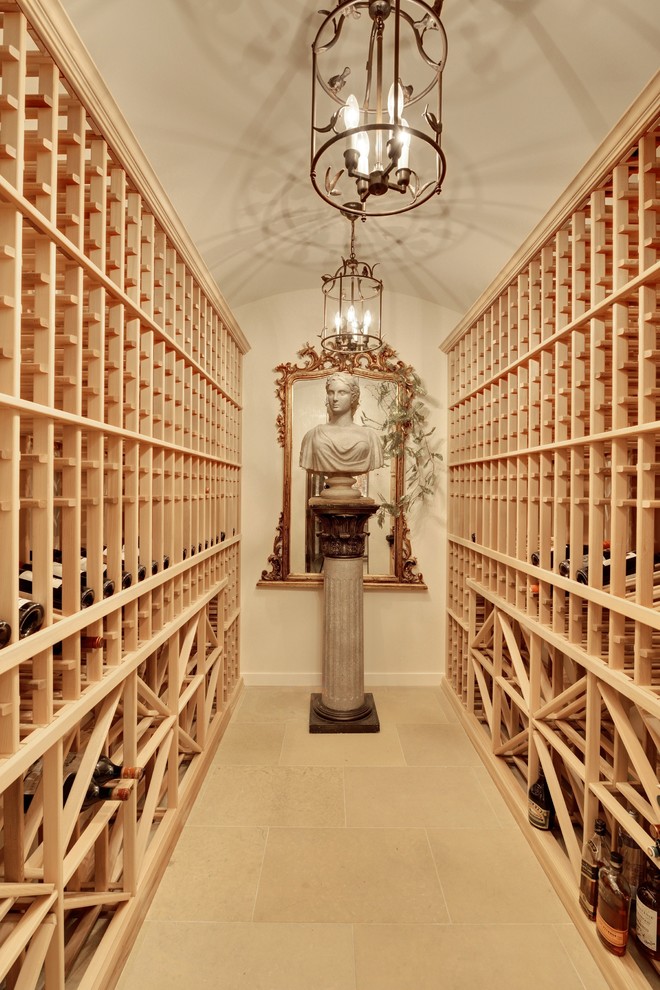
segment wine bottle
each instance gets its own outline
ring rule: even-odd
[[[576,579],[579,583],[588,584],[589,576],[589,558],[585,555],[582,566],[576,572]],[[602,583],[604,587],[610,585],[611,563],[611,558],[607,557],[603,557],[602,564]],[[625,571],[627,575],[634,574],[636,569],[636,555],[633,551],[626,554],[625,563]]]
[[[28,809],[41,782],[43,774],[43,761],[40,757],[29,769],[23,780],[23,802],[24,812]],[[74,781],[81,759],[80,753],[68,753],[63,762],[63,784],[62,789],[63,801],[66,802]]]
[[[104,563],[102,572],[103,576],[102,595],[104,599],[110,597],[115,591],[115,581],[108,577],[107,563]],[[81,580],[85,585],[87,582],[87,559],[86,548],[81,547],[81,555],[80,559],[81,569]],[[132,574],[126,571],[122,565],[122,574],[121,585],[122,589],[130,587],[132,583]],[[107,558],[107,547],[103,547],[104,558]],[[122,547],[122,562],[124,558],[124,551]]]
[[[626,830],[620,830],[620,849],[623,859],[623,875],[627,881],[630,888],[631,900],[631,915],[630,920],[631,928],[635,926],[636,895],[638,886],[643,876],[644,862],[645,857],[643,851]],[[628,813],[634,822],[638,822],[639,816],[635,809],[629,809]]]
[[[23,780],[23,810],[27,811],[35,794],[42,775],[43,762],[40,758],[28,771]]]
[[[103,648],[105,644],[105,639],[101,636],[97,636],[81,635],[79,640],[81,650],[85,651],[90,650]],[[61,656],[63,651],[63,645],[61,640],[53,645],[53,654],[56,656]]]
[[[19,590],[27,594],[32,594],[32,581],[33,573],[31,567],[24,567],[19,573]],[[62,578],[57,576],[52,576],[53,607],[58,610],[62,610]],[[80,607],[83,608],[89,607],[95,601],[94,590],[81,584],[81,592]]]
[[[630,550],[625,557],[625,572],[628,577],[636,573],[636,553]],[[603,558],[602,582],[603,586],[609,586],[611,578],[611,560],[608,556]],[[576,573],[576,578],[579,583],[588,584],[588,577],[589,571],[588,562],[588,558],[585,557],[584,564]],[[655,553],[653,558],[654,568],[657,568],[660,563],[660,553]]]
[[[44,614],[44,608],[40,603],[25,599],[19,598],[19,638],[22,639],[39,630],[43,624]]]
[[[104,599],[109,597],[114,593],[115,587],[115,582],[107,577],[107,567],[103,566],[102,595]],[[81,558],[81,564],[85,562],[85,569],[81,569],[81,583],[83,586],[87,586],[86,558]]]
[[[105,644],[105,639],[101,636],[97,636],[81,635],[80,640],[80,645],[82,650],[101,649]]]
[[[571,574],[570,557],[558,564],[558,573],[562,576],[570,578]],[[588,572],[588,547],[585,547],[582,557],[582,562],[576,573],[577,580],[580,581],[580,574],[586,567]],[[610,557],[610,552],[608,548],[608,544],[603,544],[603,567],[609,567]]]
[[[138,562],[138,570],[137,568],[138,581],[144,580],[146,576],[146,566]]]
[[[602,867],[599,873],[596,926],[599,939],[607,949],[615,955],[622,956],[626,952],[629,930],[630,900],[630,888],[623,874],[623,858],[619,852],[613,851],[610,858],[610,863]]]
[[[127,800],[130,795],[130,788],[120,783],[122,779],[141,779],[143,772],[142,767],[126,767],[115,765],[106,756],[101,756],[96,764],[82,804],[81,811],[100,801],[109,800]],[[23,807],[26,812],[32,801],[43,776],[43,760],[39,759],[32,766],[23,780]],[[82,756],[78,753],[69,753],[63,762],[63,785],[62,789],[63,803],[67,800],[78,772]]]
[[[610,851],[606,836],[606,824],[603,819],[597,818],[594,825],[594,834],[585,842],[582,853],[580,882],[579,903],[587,916],[592,920],[596,919],[598,896],[598,879],[600,869],[609,863]]]
[[[81,584],[87,585],[87,557],[86,548],[81,547],[79,560],[81,579]],[[53,574],[58,577],[62,577],[62,551],[55,549],[53,552]],[[107,577],[107,566],[104,562],[102,573],[105,580]],[[104,554],[106,552],[104,547]]]
[[[95,599],[95,594],[93,589],[88,587],[83,587],[81,590],[81,608],[86,608],[93,604]],[[55,598],[54,601],[54,607],[56,607],[55,604]]]
[[[540,566],[541,557],[540,552],[541,551],[531,552],[530,559],[531,563],[535,566]],[[554,560],[554,550],[550,549],[550,568],[552,568]],[[565,558],[570,558],[570,545],[565,545]],[[585,547],[585,553],[588,548]]]
[[[543,769],[539,767],[538,777],[528,790],[528,821],[535,827],[541,830],[551,830],[554,825],[554,808]]]
[[[565,544],[564,556],[560,561],[558,565],[558,572],[563,576],[570,577],[570,561],[571,553],[570,544]],[[536,551],[530,555],[530,560],[533,565],[540,566],[540,552]],[[603,553],[604,557],[608,557],[610,544],[608,541],[603,541]],[[582,554],[585,559],[588,554],[589,549],[589,545],[582,545]],[[550,568],[552,569],[554,562],[554,552],[552,548],[550,551]]]
[[[654,863],[648,863],[648,875],[639,884],[636,897],[636,937],[642,951],[650,958],[656,961],[660,961],[660,872]],[[656,860],[660,855],[660,827],[652,825],[650,829],[652,835],[655,839],[655,847],[653,851]]]
[[[93,780],[99,784],[105,784],[108,780],[129,779],[134,779],[138,780],[142,779],[144,771],[142,767],[119,765],[111,761],[109,757],[101,755],[97,762],[93,774]]]
[[[85,810],[97,803],[107,801],[126,801],[130,797],[131,789],[119,783],[101,784],[92,781],[88,787],[80,810]]]
[[[154,576],[157,572],[158,574],[159,566],[158,561],[154,560],[152,560],[151,565],[151,572]]]
[[[132,573],[124,568],[125,552],[124,548],[122,545],[122,574],[121,585],[122,589],[126,589],[132,585]],[[86,549],[81,547],[81,557],[86,557]],[[103,549],[104,559],[107,559],[107,548],[105,545]],[[103,574],[104,578],[107,576],[107,566],[104,566]],[[104,598],[109,596],[104,593]]]
[[[4,647],[9,641],[11,637],[11,627],[9,623],[5,621],[0,620],[0,648]]]
[[[170,564],[170,560],[169,555],[164,555],[163,560],[163,569],[168,569]]]

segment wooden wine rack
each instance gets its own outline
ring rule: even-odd
[[[660,79],[655,78],[564,196],[446,342],[450,384],[448,636],[447,678],[458,711],[612,987],[647,987],[658,975],[633,951],[617,959],[599,945],[594,926],[577,906],[582,841],[599,815],[606,819],[615,846],[625,828],[645,852],[653,845],[648,826],[660,822],[660,565],[654,559],[660,544]],[[541,765],[548,781],[558,821],[554,837],[527,825],[527,791]],[[626,574],[626,553],[636,553],[635,572]],[[569,557],[570,575],[561,577],[558,565]],[[588,584],[578,581],[587,554]],[[633,823],[627,809],[636,809],[639,823]],[[609,544],[609,575],[603,564]]]
[[[11,623],[12,639],[0,652],[0,805],[3,834],[0,873],[0,982],[5,987],[61,989],[75,964],[80,987],[112,986],[190,807],[239,691],[241,362],[248,345],[56,0],[0,1],[0,618]],[[126,801],[105,801],[80,810],[100,753],[120,764],[145,767]],[[32,598],[46,609],[42,630],[19,639],[19,567],[32,569]],[[70,751],[83,754],[73,788],[63,801],[63,759]],[[42,783],[24,812],[24,774],[39,761]],[[62,608],[53,608],[54,551],[61,551]],[[86,584],[96,592],[93,606],[81,609],[81,547],[86,559]],[[116,582],[114,594],[102,597],[104,575]],[[122,571],[132,574],[131,585],[122,589]],[[85,649],[90,637],[101,637],[102,645]]]

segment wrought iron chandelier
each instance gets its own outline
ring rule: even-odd
[[[433,7],[421,0],[340,0],[332,11],[320,11],[325,17],[313,44],[311,175],[313,186],[324,200],[338,209],[371,216],[397,215],[419,206],[441,190],[447,164],[441,146],[442,75],[447,55],[447,39],[440,17],[443,0],[435,0]]]
[[[324,319],[321,342],[323,349],[336,353],[350,353],[372,351],[381,347],[382,281],[375,277],[373,267],[357,259],[355,253],[355,223],[358,215],[350,210],[357,204],[347,204],[348,209],[342,212],[351,221],[350,256],[342,260],[342,264],[334,275],[323,275]]]

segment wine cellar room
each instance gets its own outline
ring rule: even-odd
[[[189,984],[226,990],[392,990],[526,986],[634,990],[660,987],[660,78],[660,11],[655,0],[341,0],[323,12],[303,0],[103,0],[0,0],[0,847],[0,987],[13,990],[104,990]],[[359,469],[353,501],[375,505],[356,557],[359,587],[349,605],[330,598],[335,553],[312,512],[339,469],[300,467],[302,436],[333,418],[330,375],[359,384],[353,426],[377,430],[385,462]],[[335,691],[329,653],[336,636],[378,725],[337,709],[318,736],[311,709]],[[347,285],[373,290],[369,308],[342,309]]]

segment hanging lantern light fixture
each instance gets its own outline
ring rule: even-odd
[[[372,217],[403,213],[418,206],[440,191],[447,166],[441,146],[442,75],[447,55],[447,39],[440,17],[443,0],[435,0],[432,7],[423,0],[343,0],[331,11],[323,10],[324,20],[313,43],[311,179],[318,194],[332,206]]]
[[[374,267],[358,260],[355,254],[355,223],[359,215],[349,209],[342,213],[351,221],[350,257],[342,260],[342,264],[335,274],[322,276],[324,301],[324,319],[321,342],[323,349],[336,353],[351,353],[372,351],[381,347],[382,283],[374,274]],[[357,204],[346,204],[350,208]]]

